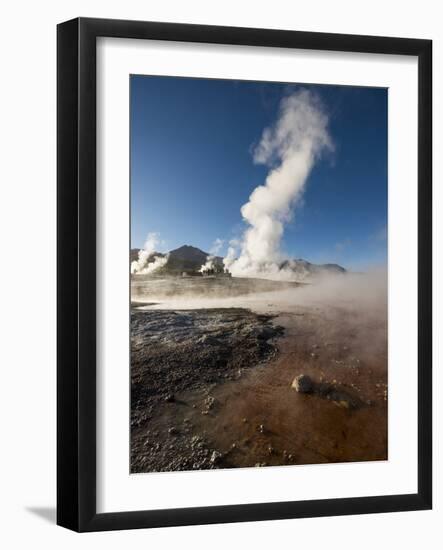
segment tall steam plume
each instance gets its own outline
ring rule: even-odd
[[[264,130],[260,142],[254,152],[254,163],[268,165],[269,171],[264,184],[256,187],[249,197],[249,201],[241,207],[241,215],[248,226],[239,242],[231,241],[225,261],[225,265],[235,276],[267,276],[280,273],[279,265],[283,259],[280,246],[285,224],[291,219],[294,207],[301,198],[307,179],[313,167],[323,150],[332,150],[333,146],[328,130],[328,120],[318,96],[306,89],[302,89],[282,99],[280,106],[279,115],[275,125]]]
[[[138,253],[138,260],[131,262],[131,274],[150,274],[162,267],[168,262],[168,255],[165,256],[155,255],[156,248],[159,243],[159,233],[149,233],[146,239],[143,249],[140,249]]]

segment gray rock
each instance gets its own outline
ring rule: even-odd
[[[214,465],[220,462],[221,457],[222,459],[222,454],[219,452],[215,450],[214,450],[210,458],[210,463]]]
[[[206,406],[207,409],[209,410],[213,408],[216,401],[214,397],[210,396],[208,396],[205,400],[204,402]]]
[[[293,381],[291,387],[295,389],[297,392],[302,393],[311,393],[313,390],[313,383],[311,378],[307,375],[302,374],[297,376],[296,376]]]

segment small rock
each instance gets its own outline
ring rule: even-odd
[[[208,396],[205,400],[204,402],[208,410],[212,409],[215,403],[215,398],[211,396]]]
[[[313,390],[313,384],[311,378],[306,375],[303,374],[296,376],[293,381],[291,387],[295,389],[297,392],[302,393],[311,393]]]
[[[195,446],[201,444],[202,442],[202,438],[199,436],[196,435],[191,438],[191,446]]]
[[[264,425],[262,424],[260,424],[257,428],[257,429],[260,433],[264,433],[265,429]]]
[[[175,398],[173,394],[167,394],[164,399],[167,402],[171,402],[175,401]]]
[[[178,431],[176,427],[171,427],[170,429],[169,427],[168,434],[171,435],[177,435],[178,433]]]
[[[219,452],[215,450],[214,450],[210,458],[210,463],[214,465],[215,464],[219,463],[221,458],[222,458],[222,454]]]

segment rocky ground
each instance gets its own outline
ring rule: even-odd
[[[220,464],[221,453],[206,441],[204,430],[194,428],[195,421],[190,417],[210,415],[216,407],[211,392],[217,385],[239,379],[247,370],[271,359],[276,354],[275,339],[283,333],[282,327],[273,324],[271,315],[257,314],[241,308],[207,309],[171,311],[165,310],[141,311],[134,308],[131,315],[131,425],[132,433],[131,466],[133,472],[214,468]],[[192,399],[183,397],[188,393],[192,393]]]
[[[387,359],[386,320],[384,315],[372,315],[346,307],[287,306],[281,312],[267,303],[273,313],[257,313],[244,308],[224,308],[169,310],[133,307],[131,318],[131,388],[132,404],[131,427],[131,472],[144,472],[375,460],[387,459]]]

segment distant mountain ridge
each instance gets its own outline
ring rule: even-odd
[[[291,259],[281,263],[279,268],[284,270],[289,269],[302,279],[311,276],[326,274],[345,274],[347,270],[338,264],[333,263],[319,264],[315,264],[302,259]]]
[[[167,253],[156,252],[152,253],[148,262],[154,261],[155,256],[165,257],[168,253],[168,260],[165,266],[160,269],[158,273],[173,275],[180,275],[184,272],[193,272],[198,271],[207,260],[210,254],[196,247],[189,245],[184,245]],[[315,264],[302,259],[292,259],[283,261],[280,265],[280,270],[291,270],[298,278],[303,279],[309,277],[328,273],[341,274],[346,273],[346,269],[339,265],[334,263],[320,264]],[[135,248],[130,250],[130,258],[131,262],[137,260],[139,249]],[[217,255],[214,260],[215,264],[223,267],[223,258]]]
[[[169,253],[168,261],[166,265],[161,269],[160,273],[171,274],[181,274],[184,272],[198,271],[205,263],[210,254],[190,245],[184,245],[176,249],[172,250],[168,253],[164,253],[156,252],[152,253],[148,262],[153,261],[156,256],[164,257]],[[131,262],[137,260],[139,249],[131,249],[131,253],[130,258]],[[217,255],[214,259],[214,264],[223,266],[223,258]]]

